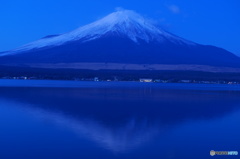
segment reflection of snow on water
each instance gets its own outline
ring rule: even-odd
[[[100,144],[105,148],[115,152],[125,152],[129,150],[140,146],[146,142],[152,139],[156,134],[160,132],[159,127],[153,124],[148,124],[147,120],[145,120],[138,122],[134,119],[132,119],[121,127],[114,128],[106,126],[95,120],[87,119],[75,119],[61,113],[48,112],[42,109],[27,108],[27,112],[33,115],[39,119],[65,127],[69,128],[76,133],[82,135],[86,135],[90,139]]]

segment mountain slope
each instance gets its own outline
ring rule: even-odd
[[[240,59],[235,55],[223,49],[212,46],[207,46],[198,44],[184,39],[170,33],[154,25],[146,19],[134,12],[129,10],[115,12],[95,22],[64,34],[53,36],[48,36],[39,40],[10,51],[4,52],[0,54],[0,64],[9,65],[22,65],[36,67],[54,67],[61,65],[62,68],[66,67],[74,63],[76,68],[82,68],[76,65],[82,64],[95,65],[97,70],[98,68],[97,64],[108,65],[108,69],[114,69],[114,65],[119,64],[125,65],[128,64],[137,64],[139,68],[143,65],[188,65],[223,67],[240,67]],[[161,66],[153,67],[151,69],[157,69]]]

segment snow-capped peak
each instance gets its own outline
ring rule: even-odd
[[[96,22],[94,22],[98,25],[104,24],[113,25],[126,22],[134,21],[138,23],[140,23],[140,24],[145,22],[145,19],[141,16],[135,12],[130,10],[121,10],[123,11],[118,11],[110,14],[107,16]]]
[[[76,35],[75,39],[81,39],[82,37],[87,38],[86,41],[92,40],[97,38],[109,32],[118,33],[127,36],[132,40],[135,42],[137,42],[139,38],[147,42],[148,42],[152,39],[153,40],[154,38],[159,40],[159,34],[163,35],[165,33],[153,25],[144,18],[135,12],[133,11],[128,10],[124,10],[122,11],[118,11],[111,14],[95,22],[80,28],[70,33],[73,37],[74,36]]]
[[[54,46],[58,46],[71,41],[75,41],[80,40],[81,42],[85,42],[93,40],[101,37],[109,33],[117,33],[117,35],[125,36],[137,43],[140,39],[148,43],[151,41],[156,41],[161,42],[165,40],[171,41],[171,42],[179,44],[195,44],[171,34],[152,24],[151,22],[135,12],[130,10],[123,10],[121,11],[113,12],[107,16],[97,21],[79,28],[73,31],[63,34],[56,36],[49,36],[28,44],[16,49],[11,51],[13,53],[35,49]],[[1,54],[0,56],[6,55],[5,54]],[[6,54],[9,54],[7,51]]]

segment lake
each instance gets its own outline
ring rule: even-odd
[[[240,151],[240,85],[184,84],[173,84],[126,82],[91,82],[57,81],[19,80],[0,80],[0,159],[117,159],[178,159],[182,158],[187,159],[199,159],[214,158],[209,155],[210,150],[221,151]],[[240,156],[219,156],[222,158],[237,158]]]

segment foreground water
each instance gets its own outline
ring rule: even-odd
[[[221,151],[240,151],[240,86],[222,85],[176,84],[155,84],[127,82],[76,82],[54,81],[24,81],[0,80],[0,159],[97,159],[101,158],[106,159],[157,159],[161,158],[168,159],[177,159],[181,158],[188,159],[197,159],[214,158],[209,155],[210,150]],[[214,156],[222,158],[238,158],[239,156]]]

